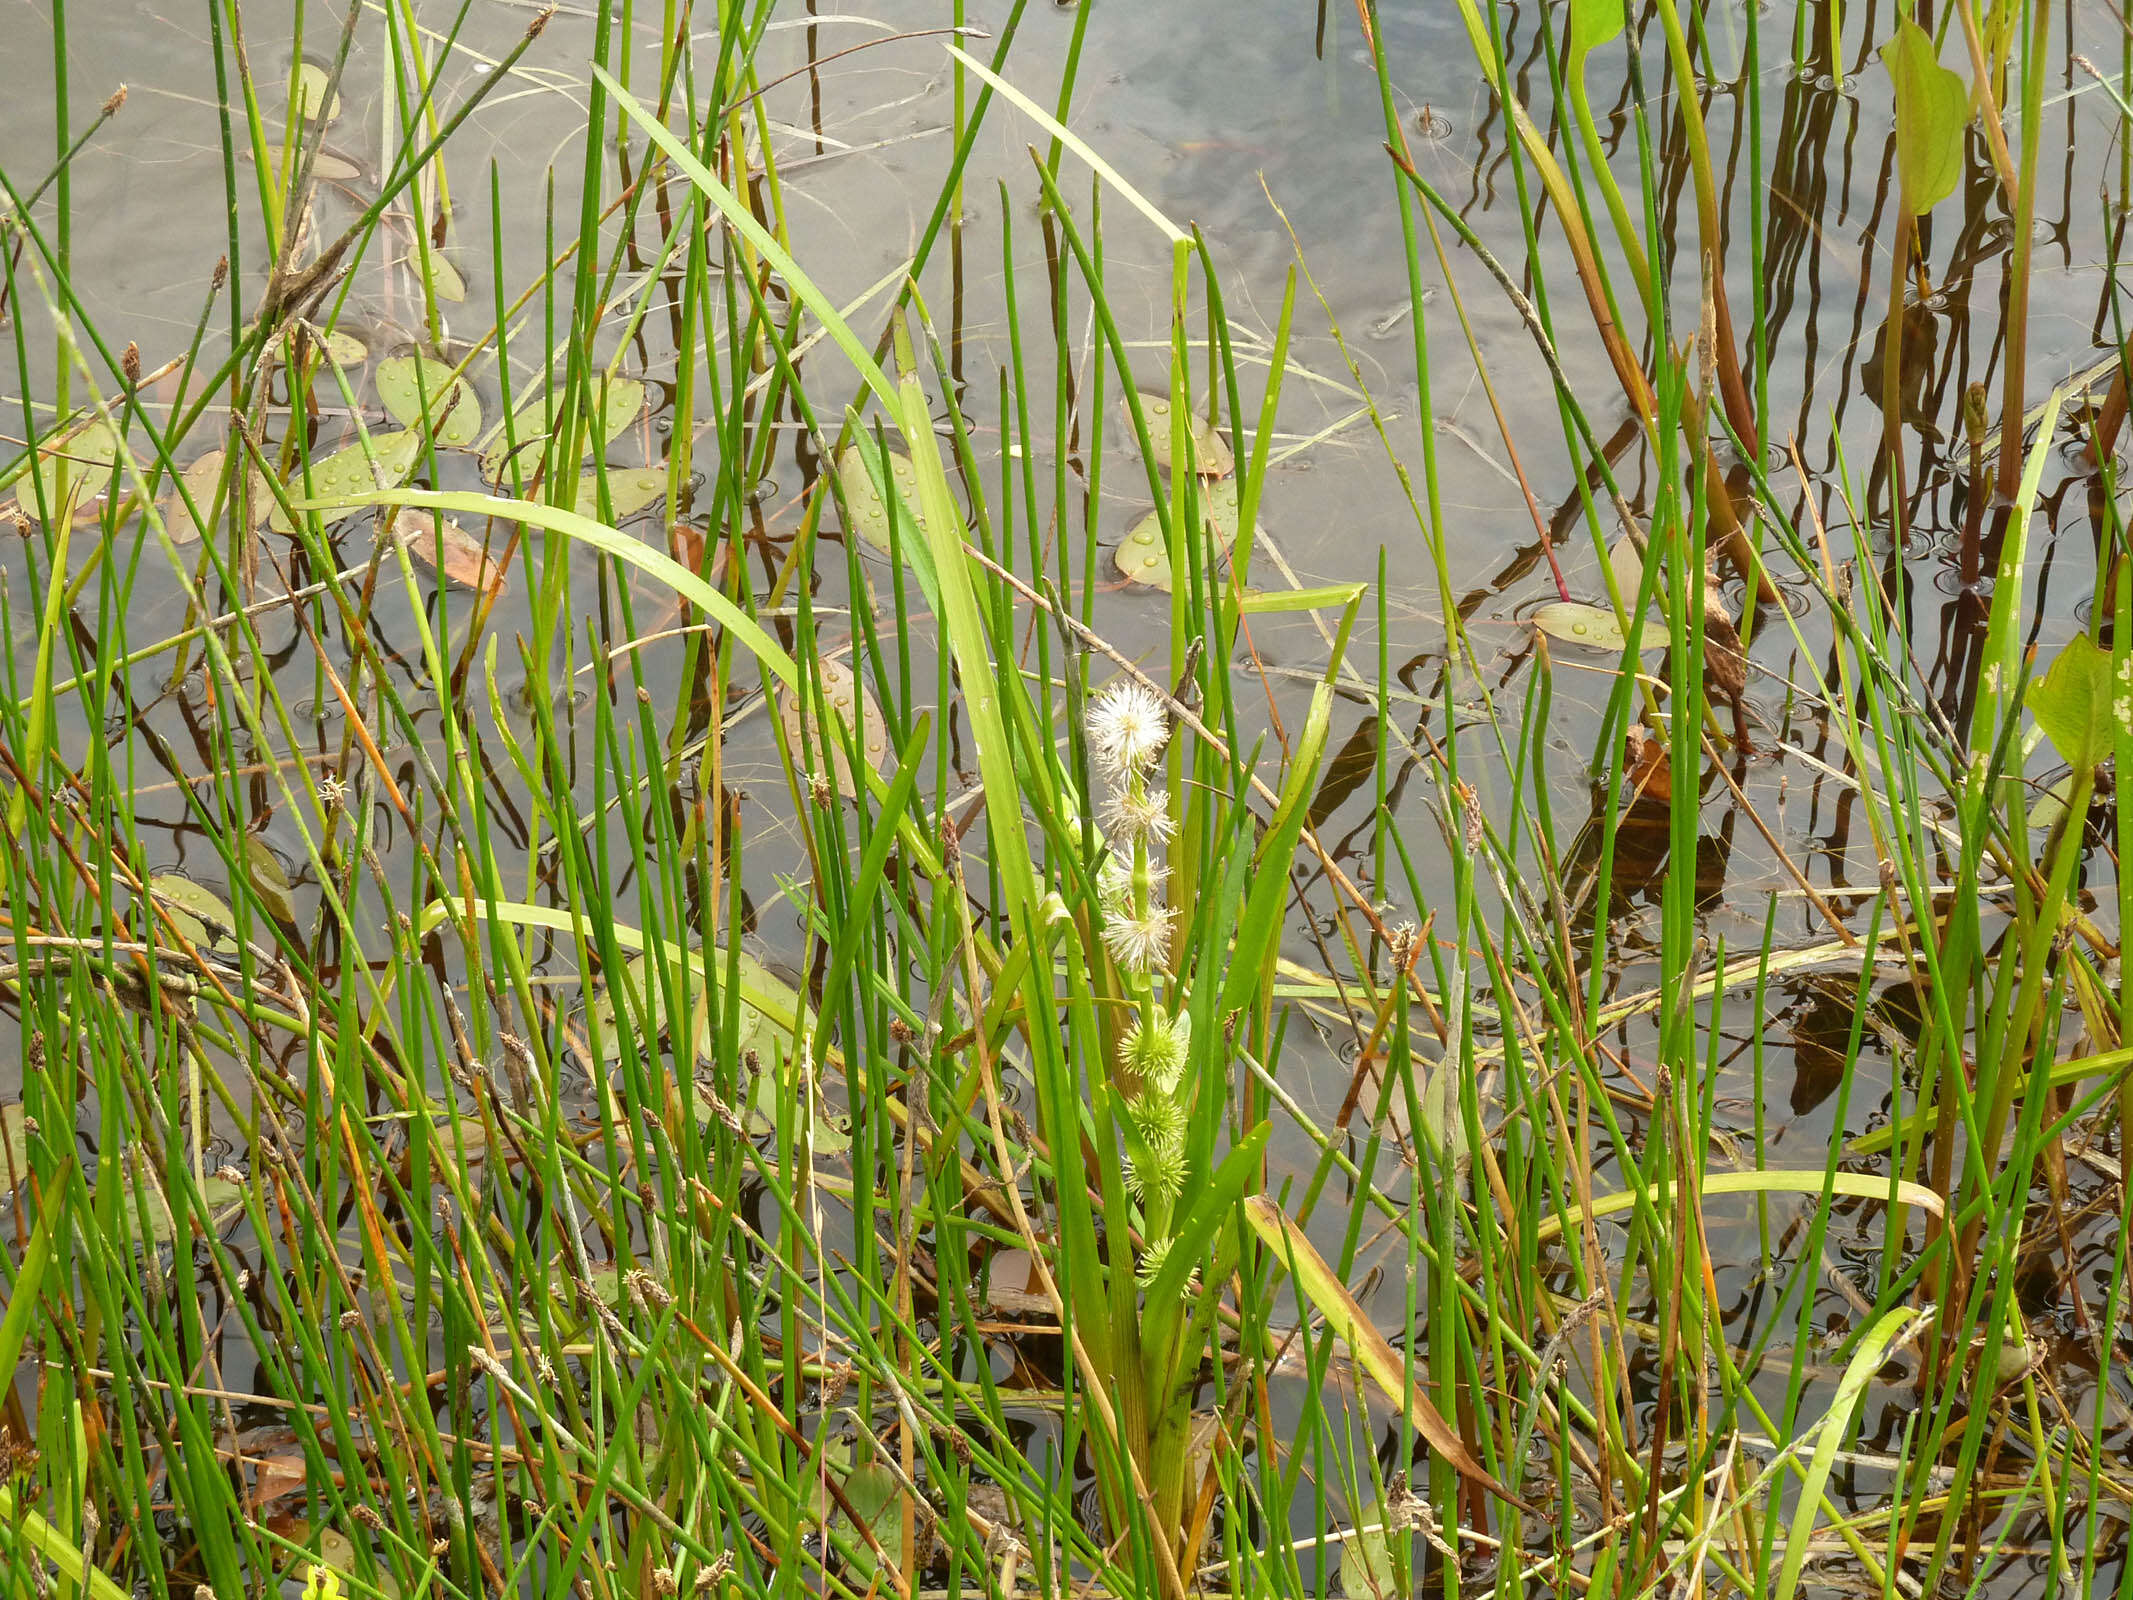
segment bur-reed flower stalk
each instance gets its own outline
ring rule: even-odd
[[[1104,814],[1113,854],[1098,873],[1104,944],[1119,970],[1137,1014],[1121,1043],[1120,1062],[1133,1083],[1126,1120],[1131,1187],[1142,1204],[1146,1246],[1139,1275],[1144,1283],[1153,1279],[1169,1247],[1174,1207],[1183,1186],[1189,1087],[1184,1081],[1189,1019],[1170,1015],[1157,991],[1157,979],[1168,959],[1176,912],[1163,899],[1167,870],[1154,853],[1175,831],[1165,794],[1150,781],[1170,733],[1169,712],[1160,697],[1139,683],[1113,685],[1093,706],[1087,722],[1092,756],[1110,791]]]

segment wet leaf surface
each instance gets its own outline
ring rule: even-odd
[[[608,469],[605,475],[613,522],[618,524],[665,499],[668,483],[666,471],[659,467]],[[581,515],[599,518],[601,475],[596,472],[589,472],[580,477],[574,507]]]
[[[168,909],[177,928],[195,947],[203,951],[233,952],[238,948],[229,930],[234,927],[234,915],[226,900],[192,879],[176,872],[153,875],[146,884],[150,895]]]
[[[284,926],[295,926],[296,918],[290,883],[280,858],[264,840],[256,835],[247,835],[245,841],[245,867],[256,904],[276,922]]]
[[[469,447],[481,433],[480,405],[466,377],[454,378],[452,366],[432,358],[403,355],[380,361],[374,379],[380,399],[389,413],[406,428],[418,429],[423,418],[425,397],[438,444],[457,448]]]
[[[828,730],[812,716],[804,718],[801,698],[788,692],[780,697],[779,712],[795,762],[811,773],[833,771],[836,790],[849,799],[860,791],[846,749],[850,733],[857,731],[863,758],[878,770],[889,754],[886,725],[870,691],[860,684],[845,661],[826,659],[819,663],[822,696],[840,731]]]
[[[1626,638],[1612,609],[1580,602],[1555,601],[1534,610],[1529,620],[1534,627],[1551,638],[1598,651],[1619,653],[1626,645]]]
[[[421,435],[409,430],[373,436],[370,443],[378,458],[375,474],[360,439],[312,464],[308,487],[301,468],[290,475],[286,488],[291,500],[322,499],[397,487],[409,477],[422,452]],[[277,532],[293,533],[293,525],[278,503],[269,515],[269,523]],[[318,512],[322,522],[330,526],[355,513],[357,506]]]
[[[1228,443],[1206,417],[1195,414],[1188,423],[1192,465],[1202,476],[1226,478],[1234,469],[1234,459]],[[1150,444],[1155,466],[1167,470],[1174,465],[1171,408],[1168,396],[1142,392],[1140,398],[1150,434]],[[1129,411],[1126,420],[1130,438],[1131,420]]]
[[[307,61],[299,64],[296,74],[295,107],[300,117],[307,121],[335,122],[340,116],[344,106],[338,90],[330,89],[330,75],[326,67]]]
[[[888,505],[876,487],[872,462],[879,463],[882,453],[870,437],[853,441],[836,457],[836,470],[853,524],[847,531],[855,533],[867,544],[884,555],[891,554],[891,526]],[[898,500],[896,537],[907,542],[921,536],[916,510],[916,487],[914,469],[908,458],[894,451],[887,451],[887,481],[894,483]]]
[[[1177,580],[1165,546],[1159,514],[1152,509],[1130,530],[1113,552],[1113,562],[1120,575],[1139,584],[1169,593]],[[1234,478],[1202,487],[1199,497],[1200,515],[1204,537],[1210,538],[1219,555],[1226,556],[1235,544],[1239,529],[1239,495]]]
[[[483,477],[493,482],[507,478],[514,451],[523,471],[529,475],[540,460],[561,397],[536,384],[533,392],[512,414],[508,429],[495,430],[481,451],[480,464]],[[586,440],[587,454],[600,450],[622,434],[644,409],[646,390],[641,380],[623,377],[605,382],[605,399],[596,424]]]
[[[187,492],[203,514],[213,513],[214,500],[227,459],[227,451],[217,448],[190,465],[181,476]],[[202,534],[186,504],[185,498],[173,490],[163,503],[163,512],[170,537],[180,547],[197,542]],[[274,503],[264,474],[253,468],[249,473],[248,515],[254,525]],[[232,506],[225,502],[218,521],[226,527],[235,515]]]

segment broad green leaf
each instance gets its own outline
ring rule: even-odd
[[[342,112],[342,98],[337,90],[330,89],[330,73],[322,66],[307,61],[299,64],[296,75],[296,108],[300,117],[307,122],[322,120],[327,123],[335,122]]]
[[[310,508],[318,510],[328,526],[345,518],[360,506],[351,497],[371,490],[396,488],[410,475],[421,454],[422,441],[418,432],[407,431],[373,436],[370,442],[378,460],[375,475],[359,440],[312,464],[309,477]],[[290,477],[285,488],[292,502],[306,503],[307,492],[305,474],[300,466]],[[295,531],[288,515],[277,502],[270,513],[269,522],[276,531],[288,534]]]
[[[207,888],[178,873],[163,873],[151,876],[146,886],[150,895],[168,909],[177,928],[196,948],[228,953],[238,948],[228,930],[234,926],[234,914],[226,902]],[[212,934],[209,923],[216,925]]]
[[[432,291],[437,299],[454,303],[464,302],[467,297],[467,289],[463,276],[441,252],[433,249],[427,253],[428,279]],[[410,257],[410,266],[420,271],[421,257]]]
[[[542,385],[535,385],[533,394],[512,414],[510,427],[492,429],[479,460],[483,476],[493,483],[505,478],[514,449],[529,467],[541,458],[541,448],[552,429],[555,412],[551,405],[561,400]],[[605,401],[586,442],[588,452],[600,450],[627,429],[644,407],[645,385],[635,378],[601,379],[605,384]]]
[[[480,434],[481,420],[479,403],[469,382],[463,377],[454,378],[452,366],[428,357],[405,355],[385,359],[378,364],[374,379],[380,399],[389,413],[407,429],[420,427],[425,396],[438,444],[456,448],[469,447]]]
[[[186,491],[203,513],[213,514],[214,499],[226,464],[226,451],[217,447],[187,467],[181,477]],[[174,490],[164,504],[165,523],[172,542],[182,547],[197,541],[202,535],[186,505],[185,497]],[[274,505],[265,475],[255,467],[248,469],[248,516],[254,523]],[[231,506],[225,503],[221,515],[225,522],[233,516]]]
[[[2031,684],[2026,703],[2040,725],[2078,775],[2092,770],[2113,750],[2114,726],[2123,725],[2133,732],[2133,720],[2126,715],[2133,707],[2115,704],[2112,658],[2083,634],[2077,634],[2062,650],[2042,677]],[[2133,690],[2120,685],[2125,698],[2133,699]]]
[[[1381,1525],[1374,1525],[1354,1531],[1341,1545],[1340,1576],[1343,1593],[1351,1600],[1393,1600],[1398,1593],[1387,1533]]]
[[[1308,818],[1307,800],[1316,787],[1318,769],[1328,735],[1333,698],[1331,688],[1323,681],[1315,685],[1312,702],[1278,804],[1256,856],[1257,866],[1218,1003],[1218,1015],[1227,1016],[1260,1003],[1263,971],[1277,944],[1290,893],[1290,862]]]
[[[1345,608],[1355,603],[1361,593],[1367,592],[1368,585],[1336,584],[1303,589],[1256,590],[1247,588],[1239,597],[1238,610],[1245,615],[1278,614],[1332,607]]]
[[[1953,192],[1962,175],[1965,131],[1970,115],[1970,94],[1959,74],[1940,65],[1933,37],[1907,16],[1899,17],[1895,35],[1880,52],[1894,84],[1897,157],[1902,203],[1914,214],[1923,214]]]
[[[39,1292],[51,1256],[51,1236],[65,1205],[59,1193],[48,1193],[19,1265],[15,1268],[6,1311],[0,1318],[0,1382],[12,1387],[17,1366],[37,1312]],[[7,1108],[18,1113],[15,1126],[20,1127],[20,1105]],[[26,1159],[17,1162],[18,1171],[27,1172]]]
[[[779,1071],[774,1069],[771,1053],[759,1055],[760,1067],[751,1090],[748,1129],[754,1135],[775,1133],[785,1105],[796,1100],[811,1111],[807,1130],[808,1146],[815,1156],[836,1155],[849,1151],[852,1141],[847,1120],[825,1112],[813,1095],[803,1095],[787,1085]]]
[[[258,835],[246,835],[244,842],[244,857],[247,876],[257,903],[276,923],[292,927],[296,920],[291,887],[283,864],[272,848]]]
[[[607,469],[605,477],[613,515],[618,523],[637,514],[665,497],[668,486],[667,472],[661,466],[624,469]],[[598,516],[601,473],[594,471],[580,476],[575,497],[575,510],[590,519]]]
[[[791,1037],[793,1017],[806,1011],[796,991],[777,977],[748,951],[736,953],[741,988],[737,1051],[744,1054],[752,1049],[767,1061],[775,1048]],[[716,1017],[709,1002],[709,985],[701,952],[693,949],[686,953],[693,1029],[689,1053],[696,1059],[708,1058],[714,1048]],[[656,1018],[665,1002],[656,971],[650,965],[654,952],[644,950],[625,964],[628,985]],[[603,1061],[614,1062],[623,1055],[617,1024],[618,990],[608,984],[588,1004],[601,1023]],[[669,981],[677,994],[683,975],[671,962],[674,947],[661,943],[656,952],[669,959]],[[727,972],[725,952],[714,952],[713,977],[723,985]],[[625,1013],[624,1019],[634,1026],[635,1013]],[[772,1004],[780,1016],[763,1008]]]
[[[352,183],[362,178],[363,170],[360,162],[343,152],[306,139],[301,150],[278,145],[270,148],[269,165],[274,172],[294,172],[306,156],[310,160],[313,179],[323,182]],[[252,148],[247,144],[238,150],[237,159],[247,164],[254,160]]]
[[[1492,1477],[1472,1456],[1457,1433],[1418,1386],[1408,1384],[1404,1357],[1378,1331],[1305,1234],[1273,1201],[1262,1195],[1244,1200],[1246,1219],[1277,1260],[1295,1271],[1302,1292],[1390,1400],[1404,1407],[1413,1425],[1437,1454],[1466,1478],[1507,1502],[1531,1511],[1532,1507]]]
[[[1203,476],[1218,478],[1226,477],[1234,470],[1234,459],[1229,445],[1208,419],[1196,414],[1189,419],[1188,432],[1195,470]],[[1168,396],[1144,392],[1139,396],[1149,429],[1151,449],[1155,465],[1166,470],[1173,466],[1170,400]],[[1231,519],[1234,536],[1234,512]]]
[[[324,332],[322,343],[326,352],[333,361],[344,367],[358,366],[368,359],[369,352],[366,344],[354,336],[336,329]]]
[[[1529,618],[1531,625],[1552,638],[1603,652],[1619,653],[1626,643],[1626,638],[1612,609],[1578,602],[1556,601],[1537,608]],[[1646,641],[1654,646],[1666,643],[1663,635],[1654,636],[1655,630],[1646,630]]]
[[[836,454],[835,467],[852,520],[852,532],[884,555],[891,553],[891,528],[888,508],[868,464],[880,456],[875,440],[861,435]],[[887,452],[887,478],[896,485],[898,535],[907,546],[918,541],[918,518],[913,504],[914,468],[907,457],[892,450]]]
[[[1169,593],[1176,578],[1165,546],[1159,513],[1151,510],[1127,533],[1114,552],[1114,563],[1123,578]],[[1202,528],[1218,554],[1226,556],[1235,544],[1239,529],[1239,500],[1237,480],[1232,478],[1206,486],[1199,495]]]
[[[83,1562],[78,1538],[69,1538],[32,1507],[18,1506],[11,1488],[0,1485],[0,1522],[18,1533],[20,1538],[36,1548],[68,1582],[83,1586],[94,1600],[130,1600],[130,1590],[121,1587],[101,1569]]]
[[[886,724],[871,693],[843,660],[823,659],[818,666],[823,699],[839,725],[835,731],[824,728],[812,714],[814,701],[789,692],[779,697],[779,713],[795,763],[812,756],[811,773],[833,772],[836,789],[847,798],[855,798],[860,790],[844,742],[856,732],[863,758],[878,771],[889,752]]]
[[[172,1207],[152,1169],[145,1162],[127,1163],[128,1191],[120,1207],[130,1231],[139,1226],[140,1218],[134,1207],[134,1196],[137,1192],[146,1211],[149,1242],[158,1245],[170,1243],[176,1235],[176,1222]],[[229,1225],[244,1208],[244,1188],[238,1181],[211,1172],[201,1184],[201,1197],[207,1212],[206,1225],[217,1233]]]
[[[1625,0],[1571,0],[1567,69],[1572,74],[1582,74],[1586,58],[1592,50],[1617,38],[1625,26]]]
[[[94,417],[42,443],[30,470],[16,486],[15,501],[20,513],[33,522],[39,520],[38,491],[31,478],[42,480],[45,501],[57,526],[69,525],[82,502],[106,483],[118,453],[118,439],[109,425]]]
[[[874,1541],[885,1552],[897,1552],[901,1543],[900,1480],[890,1468],[877,1462],[856,1468],[843,1482],[844,1498]],[[833,1523],[848,1535],[860,1553],[862,1565],[871,1570],[875,1557],[840,1506]]]
[[[328,1584],[334,1585],[344,1595],[379,1595],[384,1600],[398,1600],[401,1590],[389,1571],[380,1569],[375,1590],[356,1581],[357,1560],[355,1545],[349,1537],[337,1529],[323,1527],[317,1530],[318,1560],[299,1560],[293,1573],[305,1586],[305,1600],[309,1600],[313,1584],[319,1586],[320,1600],[325,1600]]]

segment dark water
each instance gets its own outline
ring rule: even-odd
[[[1304,295],[1262,519],[1302,584],[1373,578],[1386,554],[1393,674],[1409,692],[1443,696],[1447,596],[1331,330],[1336,324],[1411,473],[1436,449],[1452,602],[1470,625],[1483,671],[1453,676],[1453,699],[1517,705],[1535,665],[1525,613],[1556,590],[1481,379],[1484,368],[1574,595],[1605,595],[1576,500],[1550,378],[1516,309],[1455,243],[1449,283],[1424,245],[1432,372],[1427,418],[1414,367],[1404,247],[1374,78],[1352,6],[1099,4],[1079,73],[1073,127],[1169,216],[1207,231],[1239,339],[1267,343],[1296,250],[1274,207],[1284,210],[1327,307]],[[1799,452],[1773,479],[1796,520],[1812,505],[1841,561],[1852,553],[1854,508],[1871,524],[1887,514],[1871,470],[1882,429],[1877,361],[1897,203],[1887,82],[1868,45],[1889,32],[1889,4],[1845,5],[1838,57],[1816,43],[1795,66],[1795,15],[1822,38],[1823,8],[1764,7],[1759,175],[1746,116],[1745,14],[1729,0],[1706,9],[1706,115],[1729,216],[1729,287],[1738,326],[1761,306],[1772,453]],[[229,236],[210,44],[194,11],[106,0],[69,8],[75,126],[123,80],[130,99],[73,168],[74,288],[115,344],[134,338],[151,366],[182,349]],[[786,175],[796,258],[843,304],[907,257],[949,152],[949,67],[938,37],[883,44],[775,89],[767,100]],[[1955,572],[1969,489],[1959,405],[1970,381],[1999,384],[2010,229],[1975,136],[1964,185],[1921,230],[1926,292],[1912,316],[1926,377],[1907,398],[1915,655],[1926,687],[1952,709],[1964,701],[1977,618]],[[2118,114],[2071,58],[2084,48],[2109,70],[2122,34],[2108,6],[2083,0],[2053,35],[2027,357],[2031,401],[2109,354],[2109,270],[2125,215]],[[505,294],[539,271],[549,193],[562,234],[575,218],[586,23],[567,11],[452,148],[460,209],[452,256],[469,283],[452,331],[473,337],[492,321],[489,184],[501,195]],[[1738,780],[1755,814],[1829,907],[1858,926],[1881,871],[1826,723],[1798,686],[1829,653],[1828,628],[1809,611],[1793,630],[1774,609],[1753,644],[1747,699],[1757,752]],[[1761,1120],[1769,1166],[1823,1165],[1853,1011],[1858,964],[1808,962],[1773,979],[1763,1008],[1737,989],[1718,1006],[1719,1124],[1744,1141]],[[1649,987],[1664,873],[1694,870],[1711,942],[1756,950],[1775,896],[1775,949],[1813,952],[1833,939],[1827,918],[1729,789],[1713,786],[1694,864],[1670,860],[1663,823],[1621,830],[1614,902],[1582,913],[1611,927],[1624,996]],[[1381,13],[1409,150],[1488,247],[1531,283],[1502,124],[1451,4],[1424,0]],[[981,428],[991,425],[1006,331],[997,249],[1005,179],[1025,309],[1046,294],[1025,146],[1043,137],[1010,107],[994,107],[971,168],[962,271],[937,266],[928,286]],[[2093,488],[2068,434],[2045,474],[2028,568],[2040,660],[2082,627],[2096,575]],[[0,165],[20,188],[51,161],[52,79],[44,14],[21,0],[0,0]],[[1559,645],[1550,740],[1557,819],[1572,825],[1594,806],[1586,772],[1611,663]],[[1105,240],[1115,309],[1156,375],[1168,334],[1168,257],[1156,232],[1111,199]],[[1581,332],[1570,263],[1552,227],[1539,244],[1567,375],[1604,439],[1628,416],[1597,343]],[[759,782],[746,875],[765,955],[791,958],[802,937],[777,881],[795,866],[773,784]],[[1916,1017],[1895,978],[1879,986],[1846,1132],[1881,1112]],[[377,170],[386,60],[365,23],[332,142],[370,181]],[[1008,76],[1048,102],[1064,65],[1073,14],[1039,2],[1024,20]],[[1297,1029],[1283,1078],[1314,1117],[1329,1122],[1350,1085],[1347,1061]],[[152,866],[176,870],[211,862],[163,778],[138,806]],[[1747,1226],[1717,1287],[1745,1347],[1777,1302]],[[816,56],[895,31],[941,27],[944,7],[881,3],[816,28]],[[2123,1445],[2133,1391],[2122,1368],[2099,1378],[2069,1336],[2065,1381]],[[1661,143],[1678,282],[1694,284],[1693,205],[1679,133]],[[1319,831],[1360,869],[1368,840],[1369,785],[1322,797]],[[1099,598],[1098,626],[1127,649],[1158,642],[1165,607],[1125,590]],[[420,319],[406,282],[380,273],[351,319],[392,344]],[[765,525],[784,528],[815,464],[796,434],[762,486]],[[1537,106],[1547,90],[1534,6],[1507,6],[1513,73]],[[244,13],[254,70],[277,77],[289,66],[287,12],[255,6]],[[1592,100],[1630,182],[1632,90],[1596,66]],[[206,725],[198,677],[167,692],[148,714],[184,753]],[[460,42],[493,59],[524,31],[527,7],[478,4]],[[1308,628],[1284,625],[1257,638],[1263,664],[1315,671],[1323,648]],[[1829,1269],[1871,1283],[1879,1233],[1838,1220]],[[144,581],[130,634],[144,643],[179,625],[176,591]],[[1103,528],[1116,538],[1146,509],[1133,477],[1111,473]],[[1428,783],[1392,782],[1410,839],[1436,837]],[[771,777],[775,752],[760,718],[730,757],[739,779]],[[61,738],[71,751],[106,733],[111,710],[66,701]],[[1861,1449],[1893,1448],[1903,1390],[1867,1411]],[[807,62],[809,30],[773,34],[764,78]],[[1609,1036],[1626,1065],[1652,1059],[1648,1012]],[[1633,504],[1649,504],[1652,466],[1633,447],[1617,462]],[[31,577],[21,546],[0,535],[0,571],[20,605]],[[673,369],[651,317],[632,365],[656,380]],[[237,229],[238,272],[258,276],[264,245],[249,211]],[[0,379],[0,429],[24,434],[17,375]],[[1398,1314],[1398,1252],[1364,1261],[1388,1269],[1374,1308]],[[1443,735],[1441,706],[1400,712],[1409,738]],[[1492,816],[1510,809],[1502,773],[1470,774]],[[1344,705],[1332,748],[1367,732],[1374,713]],[[49,394],[49,341],[32,338],[30,392]],[[2076,1207],[2109,1190],[2100,1169],[2075,1168]],[[13,1011],[0,1006],[0,1060],[21,1054]],[[473,57],[444,69],[448,105],[469,83]],[[2085,887],[2107,904],[2113,871],[2099,856]],[[1825,1287],[1826,1326],[1855,1315],[1844,1294]],[[1318,960],[1299,915],[1288,954]],[[1480,365],[1461,337],[1453,299],[1463,302]],[[1640,109],[1671,130],[1673,108],[1655,99]],[[996,28],[1003,8],[981,3],[970,22]],[[1309,690],[1299,677],[1281,703],[1292,717]],[[27,637],[16,645],[18,682],[34,664]]]

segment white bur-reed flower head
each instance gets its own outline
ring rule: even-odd
[[[1118,849],[1128,848],[1135,840],[1144,839],[1154,848],[1166,844],[1175,832],[1175,823],[1170,814],[1166,798],[1162,790],[1141,786],[1122,790],[1113,794],[1103,815],[1104,827]]]
[[[1161,697],[1141,684],[1129,680],[1112,685],[1089,710],[1087,723],[1092,749],[1100,765],[1113,776],[1146,773],[1170,737],[1168,711]]]
[[[1167,954],[1176,912],[1152,898],[1145,913],[1136,912],[1130,904],[1108,913],[1103,931],[1103,939],[1115,962],[1129,973],[1146,974],[1159,965]]]
[[[1109,915],[1131,917],[1135,901],[1135,866],[1131,858],[1112,854],[1098,870],[1098,888],[1099,902]],[[1150,860],[1145,867],[1145,884],[1151,904],[1159,900],[1168,875],[1167,866]]]

